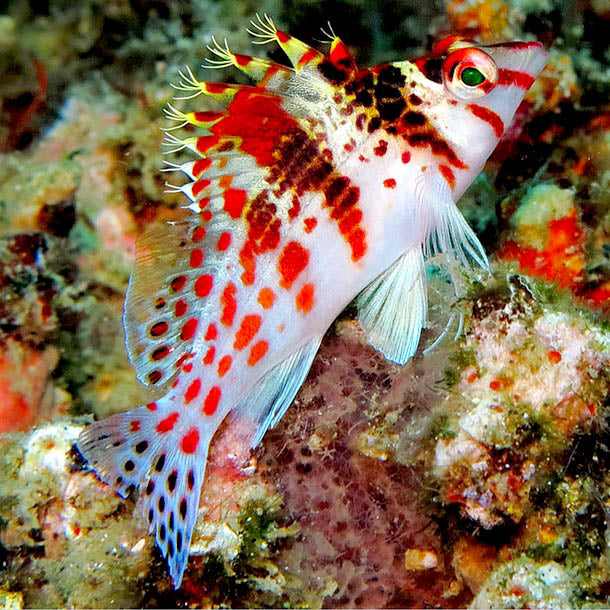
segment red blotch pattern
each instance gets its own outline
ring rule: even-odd
[[[209,324],[204,337],[206,341],[213,340],[217,338],[217,329],[215,324],[211,323],[212,324]]]
[[[130,431],[132,432],[136,432],[140,430],[141,426],[141,422],[138,420],[134,420],[130,422]]]
[[[217,372],[219,377],[223,377],[227,373],[231,366],[232,362],[232,357],[229,355],[225,355],[219,360]]]
[[[195,379],[189,386],[186,391],[184,397],[184,401],[186,405],[196,398],[200,391],[201,387],[201,379]]]
[[[213,415],[216,411],[222,394],[221,389],[217,386],[213,386],[210,390],[204,402],[204,405],[202,410],[204,414],[209,416]]]
[[[314,286],[311,284],[305,284],[301,289],[295,298],[296,306],[298,310],[304,313],[309,313],[313,307],[314,303]]]
[[[198,248],[191,252],[190,261],[190,266],[195,268],[201,266],[204,259],[204,255],[203,250]]]
[[[304,229],[306,233],[311,233],[313,230],[317,225],[317,219],[313,217],[309,217],[304,220]]]
[[[184,300],[180,299],[176,302],[175,307],[175,314],[178,318],[179,317],[185,314],[187,310],[187,304]]]
[[[207,351],[204,357],[203,362],[205,365],[211,365],[213,362],[215,355],[215,348],[214,346],[210,346]]]
[[[268,342],[263,340],[258,342],[252,346],[249,355],[247,362],[249,366],[254,366],[257,362],[261,360],[267,352],[269,347]]]
[[[180,336],[182,340],[188,340],[192,338],[195,332],[198,322],[197,318],[190,318],[184,325],[181,332]]]
[[[196,428],[191,428],[184,436],[181,441],[181,450],[186,454],[194,454],[198,446],[200,437],[199,430]]]
[[[262,322],[261,316],[254,314],[244,317],[235,336],[233,347],[238,350],[243,350],[251,341],[259,330]]]
[[[231,326],[233,323],[237,305],[235,297],[236,290],[235,286],[231,281],[225,288],[221,297],[221,303],[223,307],[221,321],[222,324],[226,326]]]
[[[195,283],[194,287],[196,295],[201,298],[208,296],[213,286],[213,276],[209,274],[205,274],[198,278]]]
[[[266,287],[261,289],[258,296],[258,302],[264,309],[268,309],[272,307],[275,299],[275,293],[270,288]]]
[[[384,180],[383,184],[385,188],[394,189],[396,186],[396,180],[392,178],[387,178],[389,179]]]
[[[242,189],[228,189],[223,193],[224,201],[224,209],[228,212],[231,217],[235,219],[240,217],[246,202],[246,191]]]
[[[226,251],[229,246],[231,242],[231,234],[228,232],[223,232],[219,237],[217,243],[217,249],[220,251]]]
[[[174,412],[159,422],[156,427],[157,432],[162,433],[160,434],[166,433],[173,429],[174,426],[179,417],[179,413]]]
[[[291,241],[285,247],[280,255],[278,263],[278,268],[281,278],[280,285],[284,288],[288,290],[292,285],[302,271],[307,267],[309,260],[309,251],[297,242]]]

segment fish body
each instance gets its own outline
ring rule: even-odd
[[[78,440],[78,448],[100,477],[124,496],[141,487],[140,507],[167,561],[176,589],[182,581],[205,472],[209,442],[229,412],[247,431],[253,448],[286,411],[304,380],[325,332],[342,309],[356,297],[360,321],[372,344],[393,361],[403,364],[414,354],[426,316],[425,257],[438,250],[487,267],[485,252],[454,204],[479,172],[547,58],[539,43],[510,43],[485,47],[458,37],[443,40],[426,57],[359,70],[346,46],[332,34],[328,57],[279,30],[266,17],[253,24],[258,43],[276,41],[286,53],[294,68],[230,52],[228,45],[212,47],[211,67],[235,65],[259,82],[254,86],[201,82],[188,69],[177,86],[186,100],[203,95],[214,99],[226,110],[186,112],[169,105],[167,115],[192,131],[182,139],[169,130],[168,143],[192,153],[192,160],[170,166],[188,175],[186,184],[175,188],[189,197],[192,214],[187,220],[149,231],[140,241],[126,299],[124,321],[129,356],[142,383],[166,388],[163,398],[88,426]]]

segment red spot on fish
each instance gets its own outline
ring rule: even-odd
[[[202,136],[197,139],[196,148],[199,153],[204,154],[210,149],[218,144],[220,140],[219,136],[215,135],[210,135],[208,136]]]
[[[234,54],[233,56],[236,62],[240,67],[244,67],[248,65],[252,59],[252,57],[247,55],[238,54]]]
[[[225,287],[221,297],[221,303],[223,307],[221,323],[226,326],[231,326],[233,323],[237,305],[235,297],[236,289],[235,285],[231,282]]]
[[[209,222],[212,218],[212,213],[208,210],[203,211],[205,212],[201,212],[200,216],[204,222]]]
[[[191,252],[190,261],[190,266],[194,268],[198,267],[202,264],[204,257],[203,251],[200,249],[196,249]]]
[[[212,323],[208,327],[206,331],[205,337],[204,337],[206,341],[213,340],[217,338],[217,330],[216,325]]]
[[[185,275],[181,275],[176,277],[171,281],[171,288],[173,292],[180,292],[183,288],[185,284],[187,279]]]
[[[206,234],[206,230],[205,227],[197,227],[193,232],[192,238],[193,242],[197,243],[203,240]]]
[[[205,274],[197,279],[194,286],[195,292],[197,296],[202,298],[208,296],[213,286],[213,276],[209,274]]]
[[[206,92],[212,94],[220,94],[224,93],[227,89],[231,89],[229,85],[222,83],[205,82],[205,88]]]
[[[169,348],[166,346],[162,346],[157,348],[152,352],[151,356],[152,360],[157,361],[162,359],[168,355],[169,353]]]
[[[155,323],[150,329],[150,335],[154,337],[158,337],[166,333],[168,329],[168,324],[164,321]]]
[[[552,350],[548,352],[548,358],[550,362],[555,364],[560,362],[562,360],[562,356],[560,352],[553,350]]]
[[[181,299],[176,302],[175,307],[175,314],[178,318],[179,317],[185,314],[187,310],[187,303],[183,300]]]
[[[291,241],[285,247],[280,255],[278,263],[278,267],[281,277],[280,285],[284,288],[288,290],[292,285],[302,271],[307,267],[309,260],[309,251],[296,241]]]
[[[190,318],[184,325],[181,332],[181,340],[188,340],[192,338],[195,332],[198,322],[197,318]]]
[[[439,170],[452,190],[455,186],[455,176],[452,170],[448,166],[441,164],[439,166]]]
[[[319,54],[315,49],[308,49],[301,57],[299,60],[297,65],[300,67],[305,65],[316,58]]]
[[[192,184],[192,194],[195,199],[204,189],[208,187],[211,183],[209,179],[201,179]]]
[[[191,372],[193,368],[193,364],[192,363],[188,363],[184,365],[182,369],[184,373],[189,373]]]
[[[159,422],[156,427],[157,432],[162,433],[166,433],[172,430],[175,424],[179,417],[179,413],[174,412]]]
[[[223,377],[227,373],[231,366],[232,362],[232,357],[229,355],[224,355],[220,360],[218,364],[218,376]]]
[[[212,159],[208,158],[203,159],[199,159],[194,163],[192,172],[195,177],[200,176],[205,170],[209,168],[212,163]]]
[[[139,431],[141,426],[141,422],[138,420],[134,420],[130,422],[130,430],[131,432],[135,432]]]
[[[356,227],[357,227],[362,218],[362,211],[359,209],[353,209],[344,219],[339,222],[339,229],[342,234],[347,235]]]
[[[189,386],[186,391],[184,397],[184,401],[186,405],[196,398],[200,391],[201,387],[201,379],[195,379]]]
[[[235,340],[233,346],[235,349],[240,350],[244,349],[254,337],[259,330],[262,322],[261,316],[253,314],[254,315],[246,315],[243,319],[240,326],[235,336]]]
[[[152,370],[148,375],[148,379],[151,384],[155,384],[162,379],[162,372],[159,370]]]
[[[411,159],[411,153],[408,151],[402,152],[401,159],[404,164],[408,163]]]
[[[194,113],[195,120],[202,123],[206,123],[215,121],[223,117],[224,112],[216,111],[199,111]]]
[[[204,357],[203,362],[205,365],[211,365],[213,362],[215,355],[215,348],[214,346],[210,346],[207,351]]]
[[[269,346],[267,341],[262,340],[258,342],[252,346],[249,355],[247,362],[249,366],[254,366],[267,352]]]
[[[271,308],[273,304],[275,299],[275,294],[270,288],[266,287],[261,289],[258,296],[258,303],[265,309]]]
[[[309,217],[309,218],[304,219],[305,232],[307,233],[311,233],[316,226],[317,224],[317,219],[313,217]]]
[[[256,265],[251,243],[250,241],[246,241],[240,253],[240,263],[244,271],[241,276],[241,280],[244,285],[252,285],[255,280],[255,271]]]
[[[498,138],[501,137],[504,131],[504,124],[499,115],[485,107],[475,104],[468,104],[466,107],[473,115],[489,124]]]
[[[314,303],[314,286],[311,284],[305,284],[301,289],[297,295],[295,300],[297,309],[305,313],[310,312],[313,307]]]
[[[218,406],[221,396],[221,389],[217,386],[213,386],[210,390],[204,402],[203,411],[204,414],[210,416],[214,414]]]
[[[235,219],[241,216],[246,200],[246,191],[241,189],[228,189],[223,193],[224,201],[224,209],[228,212],[231,217]]]
[[[380,140],[377,146],[373,149],[376,156],[383,156],[387,153],[388,142],[384,140]]]
[[[184,454],[194,454],[198,446],[199,440],[199,430],[196,428],[191,428],[183,437],[181,441],[181,448]]]
[[[226,251],[229,246],[231,242],[231,234],[228,232],[223,232],[219,237],[217,243],[217,249],[220,251]]]
[[[363,129],[366,118],[366,114],[362,113],[356,117],[356,123],[355,123],[358,130],[362,131]]]
[[[228,174],[221,176],[218,182],[219,187],[224,190],[229,188],[233,180],[233,176]]]
[[[285,43],[289,41],[291,38],[291,36],[277,29],[276,34],[277,40],[281,43]]]
[[[300,200],[299,200],[298,196],[294,195],[292,199],[292,205],[290,209],[288,211],[289,218],[293,219],[297,217],[299,215],[301,208]]]
[[[146,407],[149,411],[156,411],[158,407],[156,401],[155,403],[154,401],[147,404]]]
[[[352,253],[352,258],[354,261],[358,260],[363,257],[366,252],[367,247],[365,239],[366,235],[363,229],[359,228],[351,232],[348,236],[348,241],[350,245]]]

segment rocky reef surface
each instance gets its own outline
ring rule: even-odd
[[[610,59],[607,42],[610,8],[607,1],[448,0],[417,8],[410,2],[379,3],[359,0],[262,2],[76,0],[39,3],[14,0],[0,18],[0,594],[6,607],[536,607],[606,607],[610,601],[610,127]],[[271,14],[284,29],[311,42],[328,20],[364,65],[422,53],[431,40],[455,31],[486,41],[537,38],[550,48],[550,60],[485,169],[459,203],[492,258],[492,275],[464,274],[462,298],[449,307],[443,276],[431,265],[431,326],[416,357],[404,367],[394,366],[368,345],[349,307],[329,331],[296,402],[252,456],[240,446],[230,425],[221,428],[213,445],[190,562],[182,588],[175,593],[163,561],[137,512],[137,496],[123,500],[94,477],[73,447],[75,438],[86,423],[152,398],[138,382],[125,354],[121,324],[122,304],[138,235],[153,222],[179,218],[181,199],[165,192],[161,158],[162,112],[181,67],[200,64],[212,35],[229,38],[241,52],[255,52],[244,29],[255,10]],[[460,333],[449,332],[435,348],[423,354],[451,315],[464,321]]]

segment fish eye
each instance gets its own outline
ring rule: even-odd
[[[473,87],[482,84],[486,79],[482,72],[477,69],[473,67],[468,67],[461,71],[460,77],[462,82],[467,86]]]
[[[458,98],[465,100],[475,99],[485,95],[492,91],[498,81],[498,69],[492,58],[485,52],[475,47],[459,48],[448,55],[444,62],[442,71],[444,84],[447,90]]]

